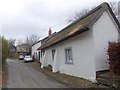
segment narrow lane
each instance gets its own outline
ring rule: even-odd
[[[58,82],[46,76],[40,72],[37,71],[30,67],[24,64],[26,63],[18,61],[11,60],[7,60],[8,66],[8,75],[7,88],[65,88],[65,86]]]

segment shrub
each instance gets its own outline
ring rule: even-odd
[[[8,45],[7,41],[4,37],[0,37],[0,48],[2,49],[2,64],[4,64],[8,55]],[[1,47],[2,47],[3,48],[1,48]]]
[[[108,52],[107,50],[108,54],[109,58],[108,58],[110,66],[111,67],[113,67],[113,73],[119,75],[120,75],[120,42],[109,42]]]
[[[112,77],[110,77],[114,80],[112,80],[112,84],[116,86],[118,88],[120,88],[120,42],[109,42],[108,52],[107,50],[108,54],[109,59],[108,57],[108,59],[110,67],[110,72],[112,75]],[[117,79],[116,77],[117,75]]]

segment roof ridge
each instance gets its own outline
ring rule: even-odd
[[[72,37],[84,32],[91,29],[88,29],[92,27],[91,26],[100,18],[104,11],[109,11],[113,18],[117,24],[120,30],[120,25],[115,16],[113,12],[112,11],[112,10],[107,2],[105,2],[101,4],[94,8],[84,15],[72,23],[67,26],[57,33],[58,34],[54,36],[56,37],[53,37],[48,40],[46,40],[48,41],[44,43],[37,49],[43,49],[49,47],[58,43],[66,40]],[[74,28],[78,25],[84,25],[81,27],[76,29]]]
[[[104,10],[108,9],[109,5],[107,2],[104,2],[102,3],[96,7],[91,10],[87,13],[79,18],[79,19],[74,22],[76,22],[83,19],[87,16],[91,14],[97,10],[101,8],[104,8]]]
[[[86,17],[91,14],[97,10],[101,8],[105,8],[105,10],[108,9],[109,4],[107,2],[103,2],[103,3],[94,8],[84,15],[82,16],[81,17],[70,24],[58,32],[59,34],[62,30],[63,31],[67,28],[68,28],[73,25],[75,24]]]

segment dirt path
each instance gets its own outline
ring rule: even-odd
[[[24,64],[25,63],[20,61],[16,60],[18,61],[11,60],[7,60],[8,68],[8,75],[7,88],[65,88],[65,86],[58,82],[46,76],[40,72],[39,72],[28,66]]]

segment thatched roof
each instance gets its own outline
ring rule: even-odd
[[[51,46],[61,42],[75,36],[88,30],[90,30],[89,28],[98,20],[104,11],[108,10],[112,16],[115,21],[115,22],[120,30],[120,25],[113,12],[110,7],[108,3],[104,2],[106,3],[103,3],[92,10],[80,18],[76,21],[72,23],[63,29],[55,35],[47,40],[46,42],[42,43],[41,47],[37,48],[39,49],[43,49]]]

